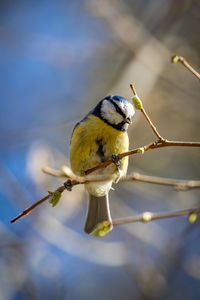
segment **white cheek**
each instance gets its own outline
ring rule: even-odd
[[[117,113],[115,108],[112,103],[109,103],[111,102],[105,100],[102,105],[101,110],[101,114],[103,118],[107,120],[112,124],[118,124],[122,122],[123,121],[123,117],[118,113]]]

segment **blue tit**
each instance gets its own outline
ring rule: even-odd
[[[83,174],[84,171],[96,166],[103,162],[112,158],[113,154],[117,155],[124,152],[128,151],[129,147],[129,140],[127,130],[135,112],[132,103],[124,97],[118,96],[107,96],[98,103],[95,108],[86,115],[75,127],[72,134],[70,146],[70,159],[71,167],[74,173],[79,175]],[[84,229],[85,232],[89,234],[95,230],[97,225],[103,221],[107,221],[111,222],[111,218],[109,206],[108,194],[112,186],[114,175],[119,176],[119,172],[120,170],[120,176],[124,176],[126,174],[128,165],[128,157],[124,157],[120,162],[119,170],[115,164],[112,164],[105,168],[97,170],[93,174],[112,176],[112,180],[86,183],[85,186],[89,194],[88,209]]]

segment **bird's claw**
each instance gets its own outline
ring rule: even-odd
[[[120,160],[118,156],[119,155],[113,154],[112,156],[112,160],[115,165],[117,169],[117,177],[115,181],[117,183],[119,180],[121,176],[120,164]]]
[[[115,165],[116,165],[117,169],[121,168],[120,167],[120,161],[118,155],[114,154],[112,154],[112,160]]]
[[[72,188],[74,185],[69,178],[66,182],[63,183],[65,184],[63,184],[65,188],[69,191],[72,191]]]

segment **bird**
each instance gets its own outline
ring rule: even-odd
[[[108,175],[113,177],[107,181],[91,182],[85,184],[85,187],[89,195],[88,206],[84,230],[88,234],[94,233],[99,223],[100,224],[104,221],[108,221],[109,227],[108,231],[112,230],[112,226],[108,195],[113,183],[119,180],[121,176],[125,176],[128,168],[128,155],[119,161],[117,155],[124,152],[128,151],[129,147],[129,140],[127,132],[129,126],[135,113],[133,105],[129,100],[121,96],[111,95],[104,98],[80,121],[75,126],[72,133],[70,144],[70,163],[72,171],[79,176],[84,174],[85,171],[98,165],[110,159],[114,162],[105,168],[100,169],[94,172],[94,174],[106,176]]]

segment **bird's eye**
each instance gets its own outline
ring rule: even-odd
[[[132,118],[130,117],[125,118],[124,120],[127,124],[131,124],[132,122]]]

